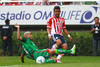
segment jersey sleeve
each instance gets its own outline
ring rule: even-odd
[[[26,38],[24,37],[23,36],[21,41],[24,42],[26,41]]]
[[[47,28],[51,28],[52,21],[51,17],[47,22]]]
[[[65,21],[63,18],[63,29],[66,28]]]

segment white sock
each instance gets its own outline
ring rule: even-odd
[[[62,57],[62,55],[58,55],[57,58],[57,59],[61,59]]]

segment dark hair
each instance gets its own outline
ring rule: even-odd
[[[11,20],[7,19],[6,18],[5,23],[9,23],[9,21]]]
[[[97,19],[99,20],[99,17],[95,17],[94,20]]]
[[[55,6],[54,9],[55,12],[55,9],[59,9],[60,11],[60,7],[59,6]]]

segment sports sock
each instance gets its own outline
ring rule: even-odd
[[[57,49],[57,45],[55,43],[52,47],[52,49]]]
[[[68,50],[60,49],[56,49],[55,52],[57,54],[61,54],[66,53],[67,54],[71,54],[72,50]]]
[[[61,59],[62,57],[63,56],[59,54],[57,57],[57,59]]]

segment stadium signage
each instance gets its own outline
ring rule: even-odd
[[[13,25],[13,24],[17,23],[21,25],[46,25],[47,20],[51,17],[53,16],[53,7],[55,6],[0,6],[0,25],[3,25],[4,24],[4,20],[8,18],[11,20],[11,24]],[[96,16],[100,17],[100,7],[98,6],[92,5],[94,6],[88,6],[82,5],[84,6],[80,5],[82,6],[75,5],[77,6],[72,5],[68,6],[61,6],[61,15],[59,16],[64,17],[65,21],[67,25],[89,25],[94,23],[93,20],[95,16]]]

